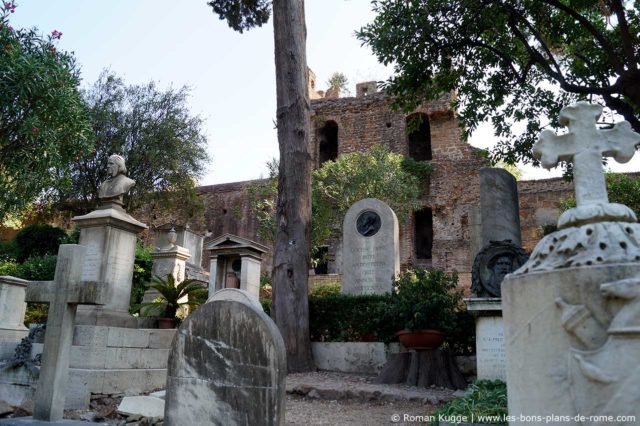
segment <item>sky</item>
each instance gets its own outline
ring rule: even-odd
[[[254,179],[267,175],[266,162],[278,156],[277,134],[274,127],[276,99],[272,22],[242,34],[236,33],[214,14],[204,0],[16,0],[17,8],[10,21],[14,27],[36,27],[45,35],[57,30],[63,33],[57,48],[73,52],[80,66],[84,85],[91,85],[105,68],[121,76],[129,84],[157,81],[161,88],[189,86],[192,92],[188,103],[191,112],[206,119],[204,128],[212,161],[199,184],[206,185]],[[305,5],[307,28],[307,63],[317,76],[317,89],[326,89],[328,79],[335,71],[347,75],[349,90],[354,93],[357,82],[386,80],[393,71],[377,62],[370,49],[355,38],[354,32],[375,18],[369,0],[306,0]],[[483,148],[491,147],[493,139],[489,126],[483,126],[471,136],[470,144]],[[546,178],[560,175],[560,171],[552,172],[524,167],[523,178]],[[640,155],[624,167],[615,170],[640,170]]]

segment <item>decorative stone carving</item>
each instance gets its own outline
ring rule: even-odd
[[[472,284],[471,291],[478,297],[501,297],[501,284],[505,276],[517,269],[525,263],[528,258],[527,253],[521,248],[512,243],[510,239],[502,241],[491,241],[489,245],[479,252],[474,261],[472,272]]]
[[[577,207],[564,213],[559,220],[560,230],[544,238],[534,250],[530,259],[522,268],[506,277],[502,286],[504,323],[507,358],[507,377],[509,414],[515,416],[563,416],[565,425],[635,424],[640,416],[640,368],[637,361],[640,350],[640,228],[632,211],[625,206],[608,203],[601,161],[602,155],[615,157],[619,161],[628,161],[635,151],[640,135],[631,131],[628,122],[619,123],[609,130],[599,130],[594,126],[602,108],[582,102],[562,109],[561,122],[569,126],[569,134],[557,136],[548,131],[542,133],[533,150],[546,167],[552,167],[559,160],[574,161],[574,171]],[[533,424],[532,420],[518,424]]]
[[[548,169],[556,166],[559,161],[572,161],[574,165],[574,173],[577,207],[562,214],[557,224],[560,229],[572,226],[600,221],[612,221],[635,222],[636,218],[632,210],[622,204],[608,203],[605,180],[602,171],[602,156],[614,157],[620,163],[628,162],[635,153],[635,147],[640,141],[640,135],[634,132],[627,121],[615,124],[613,128],[601,130],[596,127],[596,122],[603,110],[601,106],[582,101],[561,109],[559,122],[569,128],[569,133],[558,136],[550,130],[543,131],[533,148],[533,156],[540,159],[543,166]]]
[[[126,176],[127,171],[124,158],[115,154],[109,157],[107,165],[108,179],[100,185],[98,197],[101,202],[112,202],[121,205],[123,204],[122,197],[135,185],[135,181]]]

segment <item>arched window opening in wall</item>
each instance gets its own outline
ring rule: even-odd
[[[432,211],[429,207],[415,212],[414,216],[415,232],[414,244],[415,244],[416,255],[418,259],[432,259],[433,231],[433,220]]]
[[[407,126],[412,121],[418,119],[420,120],[419,127],[408,134],[409,156],[417,161],[423,161],[432,160],[431,140],[429,120],[427,115],[422,113],[416,114],[407,117]]]
[[[338,155],[338,124],[334,121],[329,121],[324,124],[324,126],[318,130],[319,150],[319,166],[322,166],[323,163],[327,161],[332,161],[336,159]]]
[[[314,268],[315,275],[323,275],[328,274],[328,264],[329,246],[320,246],[317,250],[316,257],[318,260],[318,262]]]

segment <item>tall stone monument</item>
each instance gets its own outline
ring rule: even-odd
[[[77,323],[82,324],[107,325],[115,326],[136,327],[136,321],[129,314],[129,305],[135,255],[136,235],[148,227],[127,214],[123,207],[123,197],[136,182],[127,177],[124,159],[118,155],[109,156],[107,167],[108,177],[99,190],[99,207],[94,211],[86,215],[74,217],[73,221],[80,227],[80,244],[88,248],[81,278],[86,281],[99,281],[106,282],[110,290],[109,300],[103,306],[97,307],[80,306],[78,310]]]
[[[597,129],[596,122],[602,111],[600,106],[580,102],[562,109],[559,123],[569,127],[569,132],[559,136],[548,130],[542,131],[533,151],[547,169],[562,161],[573,161],[577,207],[562,214],[558,223],[559,230],[545,237],[536,247],[527,263],[516,272],[507,276],[502,287],[507,361],[508,413],[515,418],[509,424],[539,424],[538,420],[571,425],[636,424],[640,416],[640,317],[640,228],[633,212],[626,206],[608,202],[601,156],[610,156],[623,163],[630,160],[640,139],[625,120],[609,129]]]
[[[472,298],[465,299],[467,309],[476,316],[476,339],[477,379],[506,380],[506,367],[501,299],[501,285],[505,276],[520,267],[527,260],[527,255],[520,246],[521,240],[517,184],[514,176],[506,170],[498,168],[481,168],[480,173],[480,202],[478,228],[473,251],[476,253],[472,268]]]
[[[400,269],[399,254],[399,227],[396,215],[388,205],[380,200],[370,198],[361,200],[353,204],[346,213],[343,224],[343,247],[342,292],[356,294],[379,294],[391,291],[393,281]]]

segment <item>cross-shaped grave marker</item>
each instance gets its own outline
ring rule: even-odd
[[[603,110],[601,106],[582,101],[561,109],[559,120],[562,125],[569,127],[568,134],[556,135],[552,130],[543,130],[533,148],[533,155],[540,160],[543,166],[548,169],[556,166],[560,160],[573,162],[573,167],[577,208],[566,212],[559,220],[559,227],[563,227],[602,220],[636,221],[635,214],[624,205],[608,203],[608,199],[601,157],[612,157],[617,161],[623,163],[628,162],[635,153],[635,147],[640,141],[640,135],[633,131],[627,120],[616,124],[610,129],[597,129],[596,122]]]
[[[49,303],[49,308],[42,359],[42,364],[34,401],[34,419],[52,422],[62,420],[65,401],[65,389],[67,384],[69,360],[73,337],[75,316],[78,304],[103,304],[106,300],[106,283],[80,281],[86,250],[84,246],[67,244],[59,247],[54,281],[34,281],[29,283],[26,292],[26,300],[30,302]]]

